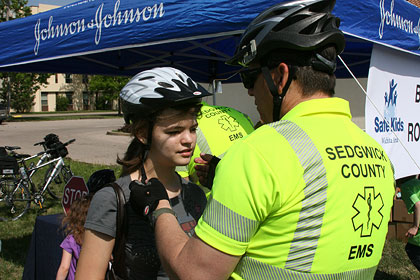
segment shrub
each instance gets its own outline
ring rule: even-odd
[[[56,101],[56,111],[67,111],[69,103],[68,98],[63,96],[57,96]]]
[[[96,101],[96,110],[108,110],[112,109],[112,100],[111,102],[108,98],[103,96],[99,96]]]

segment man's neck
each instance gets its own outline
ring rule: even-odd
[[[290,87],[285,96],[282,103],[281,114],[280,113],[281,118],[285,115],[296,106],[301,103],[308,100],[317,99],[328,98],[331,96],[326,93],[322,91],[318,91],[313,94],[309,96],[304,96],[300,87],[297,83],[293,81],[290,86]]]

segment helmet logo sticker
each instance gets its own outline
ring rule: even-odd
[[[199,91],[195,91],[194,93],[193,91],[193,95],[197,96],[203,94]]]
[[[375,194],[375,190],[373,186],[369,186],[364,188],[364,194],[358,193],[352,206],[357,212],[352,218],[353,227],[355,232],[360,230],[360,237],[370,237],[372,234],[373,228],[379,229],[381,225],[383,218],[381,211],[384,205],[383,200],[381,193]]]

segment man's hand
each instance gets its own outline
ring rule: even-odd
[[[131,182],[129,186],[131,191],[129,201],[132,207],[136,213],[140,215],[147,216],[153,212],[156,208],[160,200],[169,200],[168,195],[165,188],[161,182],[156,178],[151,178],[146,184],[142,184],[142,183],[136,180]]]
[[[407,231],[406,236],[407,237],[413,237],[417,234],[418,230],[418,227],[414,226],[413,226]]]
[[[202,158],[196,158],[195,157],[194,162],[199,164],[194,167],[197,175],[201,184],[206,187],[210,189],[212,188],[213,181],[215,174],[216,167],[218,163],[221,160],[218,157],[208,154],[201,153],[200,156]]]

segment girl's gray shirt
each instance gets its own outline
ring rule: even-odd
[[[128,227],[126,235],[126,255],[125,260],[127,271],[128,279],[169,279],[161,266],[156,247],[153,228],[151,227],[148,219],[135,213],[129,202],[131,177],[129,175],[119,178],[116,182],[122,189],[124,193],[126,202],[126,213],[128,220]],[[197,222],[204,210],[207,201],[204,193],[199,186],[180,178],[182,187],[181,194],[174,198],[170,199],[170,203],[177,216],[178,221],[181,227],[187,235],[192,236],[194,233],[194,228]],[[84,228],[105,234],[115,238],[116,234],[116,218],[117,204],[115,192],[112,187],[108,186],[103,188],[96,193],[93,198],[89,209]]]

